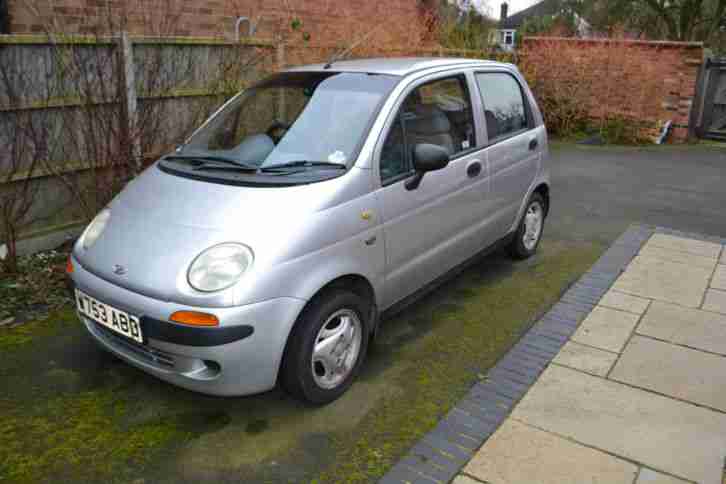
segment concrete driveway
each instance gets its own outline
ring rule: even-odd
[[[467,474],[455,480],[455,484],[514,484],[528,482],[541,484],[584,483],[680,483],[721,484],[726,446],[726,392],[721,382],[726,369],[726,269],[723,243],[656,232],[651,235],[608,290],[579,325],[560,333],[545,333],[553,337],[564,336],[567,341],[501,427],[491,436],[463,471]],[[572,296],[565,296],[563,304],[571,304]]]
[[[645,149],[574,146],[554,146],[552,152],[552,214],[546,229],[546,235],[557,239],[594,241],[609,244],[633,222],[663,226],[684,231],[726,236],[726,143],[723,148],[711,147],[650,147]]]

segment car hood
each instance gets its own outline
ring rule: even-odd
[[[187,283],[186,276],[189,265],[200,252],[214,245],[225,242],[243,243],[253,250],[255,270],[299,255],[300,248],[293,244],[295,233],[301,233],[317,212],[339,203],[346,176],[309,185],[269,188],[232,186],[187,179],[162,172],[153,165],[125,187],[110,204],[111,216],[105,229],[96,242],[86,251],[78,243],[74,253],[84,269],[117,285],[154,298],[205,307],[234,305],[233,291],[209,294],[193,290]]]

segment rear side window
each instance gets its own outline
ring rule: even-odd
[[[405,99],[397,115],[396,121],[390,128],[380,156],[380,173],[383,182],[399,178],[413,170],[411,158],[413,149],[419,143],[435,144],[445,149],[453,158],[459,153],[475,147],[473,113],[465,76],[455,76],[429,82],[416,87]]]
[[[510,136],[529,127],[528,114],[521,87],[514,77],[505,73],[478,73],[476,77],[477,84],[482,97],[485,113],[486,127],[490,143]]]

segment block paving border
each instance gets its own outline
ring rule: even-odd
[[[469,391],[439,422],[437,426],[412,447],[409,452],[385,474],[378,484],[429,484],[450,482],[468,462],[482,445],[499,427],[586,317],[652,235],[658,233],[717,243],[726,244],[726,238],[683,232],[667,228],[636,224],[631,226],[607,249],[593,266],[565,291],[560,300],[533,324],[513,347],[490,369],[482,380],[473,385]]]

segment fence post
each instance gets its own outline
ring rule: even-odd
[[[286,59],[285,44],[282,40],[276,44],[276,56],[277,70],[281,70],[285,68]]]
[[[277,70],[280,71],[285,68],[285,44],[282,40],[276,44],[276,54]],[[287,120],[286,105],[286,99],[284,90],[280,90],[278,102],[279,102],[279,110],[280,116],[283,120]]]
[[[0,34],[10,34],[10,26],[9,1],[7,0],[0,0]]]
[[[708,86],[708,74],[709,58],[706,58],[698,68],[695,87],[689,114],[688,123],[688,131],[687,138],[689,142],[694,142],[703,135],[703,124],[702,126],[705,102],[705,93]]]
[[[129,152],[134,169],[137,174],[141,171],[142,163],[141,143],[137,129],[138,125],[137,98],[133,54],[133,47],[127,31],[120,32],[119,43],[119,52],[122,71],[121,70],[123,83],[121,91],[122,95],[122,103],[123,123],[122,130],[126,134],[125,138],[130,142]]]

